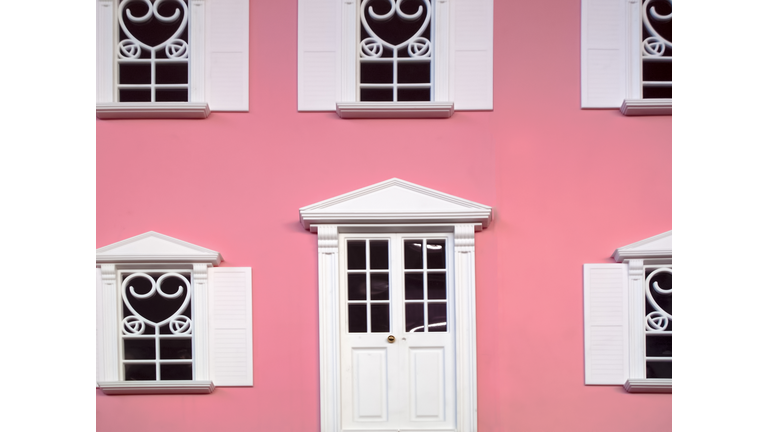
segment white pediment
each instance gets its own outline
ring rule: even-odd
[[[618,262],[622,262],[627,259],[672,258],[672,230],[664,233],[642,240],[620,248],[616,249],[613,255],[614,260]]]
[[[219,265],[223,257],[217,252],[158,233],[152,231],[100,248],[96,250],[96,264],[107,263],[147,263],[162,262],[185,263],[207,263],[213,265]]]
[[[487,227],[492,215],[491,207],[463,199],[395,178],[332,198],[300,209],[300,220],[306,229],[315,224],[341,224],[422,223],[426,224],[441,223],[480,223],[483,227]]]

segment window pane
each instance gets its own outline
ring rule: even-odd
[[[424,295],[423,277],[423,273],[405,273],[405,298],[408,300],[419,300],[423,299]]]
[[[347,240],[347,268],[351,270],[362,270],[366,269],[366,244],[365,240]]]
[[[431,90],[427,88],[426,89],[414,88],[398,88],[398,101],[431,101]]]
[[[380,274],[370,273],[371,285],[371,300],[389,300],[389,274],[387,273]]]
[[[428,273],[428,299],[446,299],[446,273]]]
[[[156,102],[184,102],[188,101],[188,89],[156,89]]]
[[[389,304],[371,304],[371,332],[389,332]]]
[[[667,362],[667,361],[662,362],[656,361],[646,361],[646,378],[672,378],[672,361]]]
[[[423,303],[409,303],[405,304],[406,318],[405,316],[406,324],[406,332],[424,332],[424,316]]]
[[[367,308],[365,304],[348,304],[348,313],[349,333],[367,333]]]
[[[154,364],[125,364],[125,381],[134,381],[155,380],[156,369]]]
[[[389,250],[388,246],[389,242],[386,240],[370,240],[370,269],[388,269],[389,257]]]
[[[151,102],[151,94],[149,89],[144,90],[144,89],[131,90],[121,89],[119,92],[119,102]]]
[[[370,89],[360,88],[360,101],[393,101],[393,88],[376,88]]]
[[[123,355],[125,360],[155,359],[155,343],[154,339],[124,339],[124,346]]]
[[[192,359],[192,343],[191,339],[164,339],[160,341],[160,359]]]
[[[427,268],[432,269],[446,269],[446,263],[445,256],[446,252],[445,247],[445,240],[427,240]]]
[[[428,303],[428,332],[447,332],[447,307],[446,303]]]
[[[165,364],[160,366],[161,380],[192,380],[192,364]]]
[[[348,300],[366,300],[366,276],[363,272],[363,274],[348,274]]]
[[[164,64],[156,64],[156,83],[161,84],[186,84],[188,81],[188,72],[186,63],[168,63]]]
[[[151,65],[147,63],[120,63],[119,68],[120,84],[151,84]]]
[[[411,62],[400,62],[398,65],[398,83],[405,83],[428,84],[431,82],[431,64],[428,62],[419,63]]]
[[[655,357],[672,357],[672,335],[646,335],[646,356]]]
[[[404,240],[404,253],[405,269],[423,269],[423,261],[422,240]]]

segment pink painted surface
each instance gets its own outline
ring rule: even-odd
[[[319,399],[316,235],[304,230],[298,222],[299,207],[394,177],[494,207],[495,218],[490,227],[477,235],[477,314],[478,414],[480,431],[590,431],[594,432],[671,430],[672,396],[628,394],[618,386],[583,386],[582,263],[609,262],[613,249],[671,229],[671,117],[628,118],[613,110],[579,110],[579,1],[495,2],[494,112],[459,112],[447,120],[342,120],[332,113],[297,113],[296,108],[296,2],[271,2],[251,1],[250,113],[213,113],[207,120],[97,120],[97,248],[151,230],[222,252],[225,266],[253,267],[254,384],[253,388],[217,388],[212,395],[164,396],[106,396],[96,389],[98,431],[319,431]]]

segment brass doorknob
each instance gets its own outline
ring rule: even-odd
[[[396,339],[393,335],[389,335],[391,336],[388,336],[387,341],[390,343],[394,343]]]

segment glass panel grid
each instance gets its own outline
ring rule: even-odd
[[[646,378],[672,378],[672,265],[665,266],[645,266],[645,346]]]
[[[349,333],[368,333],[389,332],[390,324],[390,284],[389,257],[389,239],[348,239],[347,244],[347,301],[348,323],[347,328]]]
[[[447,332],[447,299],[446,256],[445,239],[434,239],[403,239],[405,275],[404,275],[406,295],[405,300],[405,332]],[[417,282],[421,282],[421,292],[418,292]]]
[[[642,58],[642,95],[643,99],[654,98],[672,98],[672,0],[642,0],[642,44],[641,48]]]

